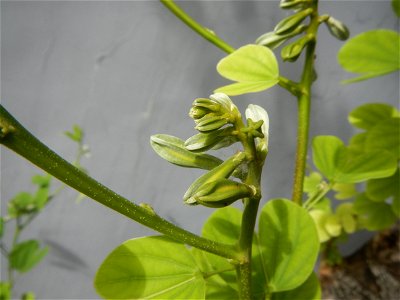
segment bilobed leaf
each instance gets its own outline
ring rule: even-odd
[[[353,135],[351,138],[348,145],[348,151],[349,151],[354,155],[362,154],[365,150],[365,141],[367,136],[367,132],[363,132]]]
[[[312,194],[317,191],[318,187],[322,180],[322,175],[317,172],[312,172],[307,176],[305,176],[303,186],[303,191],[308,194]]]
[[[369,230],[382,230],[391,226],[396,222],[397,218],[390,205],[386,203],[382,202],[375,202],[370,200],[365,194],[362,194],[358,197],[357,197],[353,207],[355,212],[358,214],[358,220],[362,226]]]
[[[342,161],[345,154],[345,147],[342,141],[338,138],[334,136],[318,136],[313,139],[312,145],[313,155],[313,161],[316,167],[321,171],[323,175],[330,180],[334,180],[338,164]]]
[[[238,95],[246,93],[262,91],[271,87],[278,82],[279,73],[277,60],[273,52],[269,49],[265,47],[257,45],[245,45],[221,60],[220,61],[217,66],[217,70],[220,75],[232,81],[238,81],[236,83],[216,89],[215,92],[221,92],[230,95]]]
[[[355,155],[345,147],[343,143],[339,138],[332,136],[319,136],[313,139],[313,160],[315,165],[331,182],[338,183],[354,183],[363,181],[374,178],[380,178],[389,176],[393,174],[397,167],[397,161],[395,157],[388,152],[375,150],[366,152],[358,155]]]
[[[187,299],[191,298],[204,299],[205,295],[205,282],[201,272],[191,253],[184,245],[162,236],[140,238],[132,239],[125,242],[109,254],[98,270],[95,279],[95,286],[98,293],[103,297],[109,299]]]
[[[398,112],[396,108],[390,105],[382,103],[369,103],[360,106],[350,112],[348,119],[351,124],[355,127],[368,130],[372,128],[379,123],[387,119],[398,116]]]
[[[0,299],[3,300],[10,300],[11,296],[11,292],[10,285],[8,282],[1,281],[0,284]]]
[[[262,255],[265,262],[265,266],[270,290],[273,292],[278,292],[290,290],[298,287],[305,282],[312,272],[319,252],[319,242],[316,228],[314,222],[306,210],[300,206],[288,200],[280,199],[271,200],[263,207],[260,218],[259,225],[259,236]]]
[[[295,289],[283,292],[273,293],[271,299],[272,300],[292,300],[296,299],[301,300],[317,300],[321,299],[321,290],[318,278],[313,271],[305,282]]]
[[[400,158],[400,118],[391,118],[381,122],[369,130],[366,138],[365,145],[367,149],[376,150],[385,150],[391,152],[396,158]]]
[[[357,191],[355,187],[355,184],[351,183],[337,183],[333,185],[332,189],[338,193],[335,194],[335,198],[339,200],[343,200],[348,199],[354,197],[357,193]]]
[[[331,215],[328,211],[321,209],[314,209],[310,211],[310,215],[315,223],[317,230],[318,236],[320,243],[322,243],[328,241],[331,237],[329,233],[327,231],[325,227],[326,222],[327,218]]]
[[[381,202],[392,196],[398,197],[400,193],[400,180],[399,169],[396,173],[389,177],[377,179],[372,179],[367,182],[366,189],[366,193],[369,199],[373,201]]]
[[[380,76],[392,72],[397,71],[400,67],[399,46],[400,38],[398,33],[394,31],[385,29],[378,29],[362,33],[350,39],[340,50],[338,54],[338,60],[340,64],[346,71],[360,74],[360,76],[346,81],[347,83],[359,81],[374,77]]]
[[[186,149],[184,145],[184,141],[176,137],[164,134],[159,134],[151,136],[151,145],[155,152],[161,157],[171,163],[184,167],[199,168],[203,169],[210,170],[221,164],[223,161],[213,156],[201,153],[195,153],[190,151]]]
[[[35,240],[27,240],[16,245],[11,251],[9,257],[10,262],[10,266],[14,269],[20,272],[26,272],[33,268],[37,264],[41,261],[48,252],[48,247],[40,248],[39,242]]]
[[[40,186],[41,187],[48,187],[50,183],[52,176],[48,174],[44,174],[42,175],[34,175],[32,178],[32,183],[33,183]]]

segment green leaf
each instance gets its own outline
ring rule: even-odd
[[[338,183],[354,183],[363,181],[374,178],[380,178],[389,176],[393,174],[397,168],[397,161],[395,157],[389,153],[384,151],[371,151],[358,155],[352,155],[351,151],[347,150],[343,143],[339,138],[332,136],[319,136],[313,139],[313,160],[315,165],[331,182]]]
[[[40,248],[39,242],[35,240],[27,240],[16,245],[11,251],[9,257],[10,263],[10,267],[20,272],[26,272],[32,269],[36,265],[47,255],[48,251],[48,247]]]
[[[161,157],[171,163],[184,167],[199,168],[203,169],[210,170],[221,164],[222,160],[210,155],[199,153],[195,153],[190,151],[186,149],[184,145],[184,141],[176,137],[164,134],[159,134],[151,136],[151,145],[155,152]]]
[[[49,188],[47,187],[39,187],[39,188],[35,194],[33,201],[35,206],[40,210],[46,205],[49,199]]]
[[[314,222],[306,210],[298,205],[288,200],[278,199],[269,201],[263,208],[260,216],[259,227],[260,245],[265,264],[269,286],[272,292],[277,292],[290,290],[299,286],[306,281],[312,272],[319,252],[319,242],[316,228]]]
[[[313,272],[303,284],[296,288],[288,291],[276,293],[272,294],[271,300],[292,300],[296,299],[301,300],[317,300],[321,299],[321,290],[318,278]]]
[[[357,190],[356,189],[355,184],[351,183],[337,183],[333,185],[332,189],[338,193],[335,194],[335,198],[339,200],[343,200],[348,199],[353,197],[357,194]]]
[[[400,0],[392,0],[392,6],[393,10],[397,16],[398,17],[400,17]]]
[[[360,106],[350,112],[348,119],[350,124],[358,128],[364,129],[368,130],[373,128],[374,126],[383,121],[399,115],[399,113],[396,108],[390,105],[382,103],[369,103]]]
[[[397,218],[390,205],[383,202],[375,202],[370,200],[365,194],[361,194],[355,201],[353,206],[354,210],[358,215],[358,220],[362,226],[369,230],[382,230],[388,228],[396,222]]]
[[[313,160],[316,167],[321,171],[323,175],[330,180],[332,180],[337,172],[337,167],[342,160],[345,155],[345,147],[342,141],[338,138],[334,136],[318,136],[313,139],[312,145],[313,155]]]
[[[367,182],[366,189],[366,194],[372,201],[376,201],[381,202],[392,196],[399,197],[400,191],[400,186],[399,184],[400,180],[399,169],[396,173],[389,177],[378,179],[372,179]]]
[[[98,293],[103,297],[109,299],[187,299],[191,298],[200,299],[204,299],[205,295],[205,282],[201,272],[196,262],[191,253],[184,245],[162,236],[154,236],[133,239],[126,241],[111,252],[102,264],[98,270],[95,279],[95,287]]]
[[[322,177],[320,173],[316,172],[312,172],[307,176],[305,176],[303,186],[303,191],[308,194],[312,194],[316,192],[318,189],[318,187],[322,180]]]
[[[9,282],[0,281],[0,299],[3,300],[10,300],[11,298],[11,291]]]
[[[350,39],[340,50],[338,54],[338,59],[339,63],[346,71],[359,74],[361,76],[345,81],[347,83],[359,81],[387,74],[396,71],[400,68],[400,64],[399,47],[400,37],[398,33],[394,31],[385,29],[378,29],[362,33]]]
[[[400,194],[398,194],[393,198],[391,206],[392,210],[398,219],[399,217],[400,219]]]
[[[385,150],[391,152],[396,158],[400,158],[400,118],[391,118],[381,122],[375,126],[368,132],[365,143],[365,148],[373,150]]]
[[[363,133],[359,133],[352,136],[349,142],[348,149],[348,151],[350,151],[352,155],[357,155],[362,154],[365,150],[365,141],[367,136],[367,132],[361,132]]]
[[[217,66],[217,70],[220,75],[232,81],[238,81],[236,83],[216,89],[215,92],[221,92],[230,95],[238,95],[253,92],[257,92],[268,89],[278,83],[279,72],[277,60],[273,52],[269,49],[265,47],[257,45],[247,45],[238,49],[221,60],[220,61]]]
[[[202,235],[207,238],[227,244],[236,244],[240,235],[240,226],[242,217],[242,213],[239,209],[232,207],[226,207],[217,210],[213,213],[211,215],[203,226]],[[252,284],[255,295],[260,295],[264,294],[265,284],[266,280],[264,268],[265,263],[262,258],[260,251],[261,248],[257,234],[254,234],[253,238],[252,253],[252,267],[253,271],[252,278]],[[232,267],[228,260],[209,253],[204,253],[208,260],[215,270],[222,270]],[[236,288],[236,279],[234,270],[229,272],[221,273],[220,275],[231,287]]]
[[[327,218],[331,215],[330,212],[322,209],[314,209],[310,211],[310,215],[315,223],[317,229],[318,237],[318,238],[321,244],[329,240],[331,237],[327,230],[326,229],[325,225],[326,225]]]
[[[76,125],[74,125],[72,129],[72,131],[67,131],[63,133],[72,140],[76,142],[81,143],[83,139],[83,131],[80,126]]]
[[[8,204],[8,213],[10,217],[15,217],[19,216],[23,214],[28,214],[34,212],[36,209],[34,198],[30,193],[25,192],[21,192],[15,196]]]
[[[51,175],[47,174],[41,175],[37,174],[32,177],[32,183],[40,186],[41,187],[48,187],[50,184],[52,177]]]
[[[32,292],[27,292],[22,295],[22,300],[35,300],[36,298],[34,293]]]

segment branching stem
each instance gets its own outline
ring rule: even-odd
[[[200,237],[177,226],[167,221],[156,214],[145,209],[133,203],[104,186],[71,164],[66,161],[42,143],[29,132],[0,105],[0,143],[17,153],[61,181],[98,202],[126,216],[131,219],[170,237],[178,241],[217,255],[234,260],[238,260],[238,254],[234,247]]]

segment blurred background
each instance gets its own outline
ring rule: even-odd
[[[85,131],[85,142],[91,147],[91,157],[81,162],[93,177],[134,202],[149,202],[161,216],[196,233],[200,233],[202,224],[213,210],[205,207],[190,207],[183,204],[182,196],[191,183],[202,171],[176,167],[159,158],[150,147],[149,138],[152,134],[167,133],[185,139],[195,134],[194,124],[187,114],[193,99],[210,95],[214,89],[229,82],[216,74],[215,65],[226,54],[203,39],[186,26],[157,1],[126,1],[122,2],[92,1],[1,1],[1,102],[22,124],[59,154],[72,162],[77,146],[62,133],[78,123]],[[21,239],[37,238],[50,248],[48,256],[31,272],[17,278],[15,296],[32,289],[40,299],[98,299],[92,284],[96,269],[110,251],[127,239],[156,233],[86,198],[78,204],[75,200],[77,192],[66,188],[41,214],[24,234]],[[313,102],[311,122],[311,135],[338,135],[346,142],[355,130],[347,123],[347,114],[354,108],[366,102],[384,102],[397,105],[399,98],[398,73],[350,85],[342,85],[339,81],[351,77],[337,63],[336,54],[343,43],[332,37],[324,25],[320,27],[316,65],[318,80],[313,89]],[[270,150],[264,170],[263,187],[263,202],[275,197],[290,197],[292,180],[297,120],[295,99],[279,86],[265,92],[232,98],[242,111],[251,103],[263,106],[270,115]],[[279,9],[279,1],[186,1],[177,3],[191,16],[236,48],[254,42],[258,36],[273,29],[274,25],[289,13]],[[377,28],[398,29],[398,20],[393,13],[390,1],[321,1],[320,12],[329,14],[345,23],[350,29],[352,36],[364,31]],[[8,201],[21,190],[32,191],[31,176],[41,171],[5,148],[1,148],[1,215],[6,214]],[[299,78],[302,66],[302,56],[297,63],[280,64],[281,74],[295,80]],[[6,261],[1,257],[2,280],[6,273]],[[225,158],[231,153],[223,150],[220,157]],[[360,241],[353,241],[352,249],[359,245]],[[6,237],[10,238],[11,228],[7,228]]]

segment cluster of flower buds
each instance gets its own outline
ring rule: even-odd
[[[201,176],[193,182],[184,195],[183,199],[186,204],[193,205],[202,205],[215,208],[227,206],[240,199],[254,197],[257,193],[257,187],[230,179],[230,177],[235,177],[243,181],[246,177],[248,157],[244,152],[238,152],[224,161],[203,152],[211,149],[213,150],[228,146],[239,141],[239,135],[254,138],[259,161],[264,161],[268,151],[268,116],[265,110],[256,105],[249,105],[246,111],[247,127],[243,124],[240,112],[228,96],[222,93],[216,93],[207,98],[199,98],[193,101],[189,114],[194,120],[196,124],[195,128],[200,132],[184,141],[178,138],[164,134],[152,135],[151,144],[154,150],[163,158],[170,162],[179,166],[200,168],[210,170]]]
[[[282,60],[292,62],[297,60],[300,55],[307,44],[315,39],[314,35],[307,32],[308,25],[302,23],[314,13],[313,5],[313,0],[281,0],[280,5],[281,9],[291,9],[295,11],[295,13],[283,19],[275,26],[274,31],[265,33],[256,40],[256,44],[262,45],[273,49],[278,47],[290,39],[301,34],[306,33],[295,41],[282,48],[281,53]],[[325,15],[325,16],[320,17],[320,22],[325,22],[332,35],[341,40],[346,40],[349,36],[349,32],[346,26],[339,21],[329,16]]]

